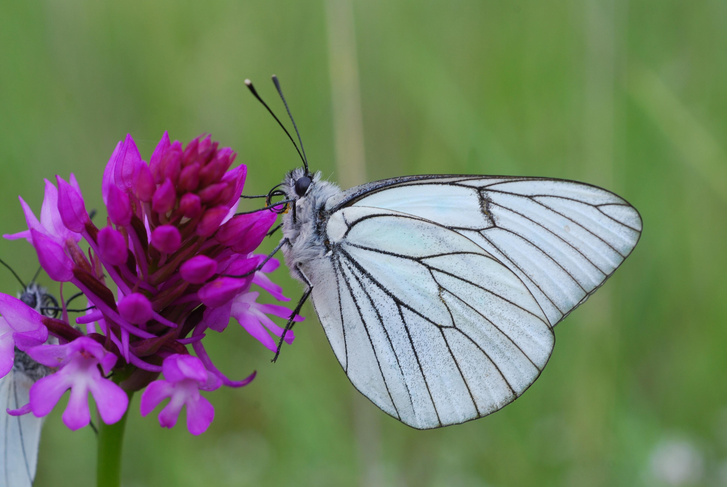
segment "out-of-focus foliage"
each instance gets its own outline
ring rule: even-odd
[[[266,192],[300,161],[280,130],[243,86],[249,77],[281,116],[285,115],[268,77],[279,75],[303,137],[311,166],[335,180],[351,182],[346,160],[336,167],[336,92],[359,82],[367,179],[436,172],[552,176],[591,182],[622,195],[642,212],[645,233],[635,252],[594,297],[556,328],[557,344],[550,365],[520,400],[488,418],[435,431],[417,432],[384,415],[353,389],[332,354],[310,304],[303,310],[309,320],[297,326],[297,341],[272,365],[268,351],[242,331],[216,343],[219,365],[238,379],[257,369],[259,377],[248,387],[213,395],[217,418],[206,434],[192,438],[182,425],[163,431],[152,416],[130,415],[125,446],[124,483],[129,486],[264,485],[484,485],[503,486],[724,485],[726,459],[726,6],[720,2],[640,1],[534,2],[373,0],[353,2],[353,21],[335,14],[337,1],[102,2],[98,1],[3,2],[0,8],[0,233],[16,232],[23,227],[18,194],[39,210],[44,178],[75,172],[90,206],[101,207],[100,176],[115,143],[130,132],[147,158],[164,130],[183,141],[204,132],[239,151],[239,160],[249,165],[247,194]],[[57,411],[45,423],[36,485],[94,485],[95,439],[90,428],[73,433],[63,428]],[[28,279],[37,270],[32,249],[23,243],[1,241],[0,255]],[[301,288],[280,269],[278,279],[294,297]],[[8,273],[0,273],[3,292],[17,285]],[[353,28],[355,45],[344,43]]]

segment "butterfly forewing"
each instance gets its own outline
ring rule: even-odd
[[[421,176],[395,179],[373,183],[369,192],[359,187],[346,193],[357,195],[349,198],[348,205],[383,208],[409,213],[440,224],[467,237],[500,261],[520,278],[532,293],[553,326],[584,300],[606,280],[629,254],[639,239],[642,225],[639,213],[621,198],[603,189],[586,184],[556,179],[455,176]],[[340,201],[338,205],[344,208],[348,202]],[[430,206],[422,202],[430,196]]]

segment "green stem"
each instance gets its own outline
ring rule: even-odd
[[[128,408],[123,416],[118,422],[108,425],[99,420],[98,425],[98,432],[97,443],[98,450],[97,457],[97,487],[120,487],[121,483],[121,463],[123,439],[128,412]],[[131,403],[131,397],[132,393],[127,393]]]

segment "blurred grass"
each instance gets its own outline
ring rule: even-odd
[[[682,485],[725,485],[726,447],[726,52],[725,3],[709,1],[509,2],[428,2],[374,0],[354,3],[353,14],[367,178],[376,179],[418,173],[541,175],[588,181],[621,194],[641,211],[646,232],[634,253],[603,289],[558,327],[556,351],[539,381],[517,402],[487,419],[434,431],[416,432],[380,412],[351,387],[331,352],[309,304],[306,323],[297,326],[297,340],[274,366],[265,350],[233,325],[212,347],[220,367],[240,378],[256,368],[260,375],[248,388],[210,393],[217,417],[207,434],[192,438],[181,424],[169,431],[159,428],[154,417],[140,418],[133,406],[125,446],[124,484],[130,486],[176,485],[548,485],[560,486],[665,485],[656,456],[661,445],[686,440],[699,453],[700,467]],[[0,6],[0,219],[2,233],[16,232],[25,224],[16,198],[20,193],[36,211],[42,202],[42,179],[75,172],[91,208],[102,208],[99,181],[114,144],[130,132],[147,158],[164,130],[183,142],[205,131],[239,152],[239,161],[249,165],[248,193],[265,192],[299,161],[284,136],[242,86],[249,77],[282,116],[268,77],[279,75],[303,137],[312,167],[339,181],[349,176],[337,174],[333,93],[342,58],[332,54],[327,17],[326,2],[171,2],[68,2],[3,2]],[[73,433],[63,427],[57,410],[45,423],[36,485],[93,485],[95,459],[93,434],[88,429]],[[33,252],[25,243],[1,241],[0,255],[26,277],[38,268]],[[294,298],[301,288],[280,269],[277,279]],[[17,286],[8,273],[1,273],[1,290],[11,293]]]

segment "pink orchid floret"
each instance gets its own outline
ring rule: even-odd
[[[191,434],[198,435],[206,431],[214,417],[214,409],[211,403],[200,394],[200,390],[210,391],[221,387],[221,380],[207,370],[201,360],[194,356],[174,354],[166,358],[163,364],[163,371],[164,379],[155,381],[148,385],[142,395],[140,408],[142,416],[147,416],[162,400],[169,399],[169,403],[163,408],[158,417],[161,426],[167,428],[175,426],[182,407],[186,407],[188,429]]]
[[[268,316],[269,314],[283,318],[288,318],[292,312],[289,309],[283,306],[271,304],[262,304],[255,301],[260,293],[255,292],[251,292],[237,296],[232,304],[231,313],[245,330],[273,352],[277,352],[278,350],[276,341],[270,335],[271,332],[278,337],[282,336],[284,329],[273,322]],[[291,344],[295,338],[293,331],[288,330],[284,338],[285,343]],[[297,314],[293,321],[299,322],[305,319]]]
[[[87,395],[90,391],[105,422],[116,422],[127,406],[119,399],[113,408],[107,399],[146,388],[163,370],[165,387],[171,399],[160,418],[163,425],[173,425],[182,403],[187,405],[189,430],[195,434],[206,429],[213,416],[209,403],[199,397],[199,390],[214,384],[242,388],[255,377],[255,373],[237,381],[229,378],[215,366],[203,343],[208,330],[223,332],[233,315],[251,335],[273,351],[277,348],[271,334],[281,337],[283,331],[267,315],[288,319],[293,311],[283,306],[255,303],[259,293],[250,290],[255,284],[280,301],[288,300],[266,274],[278,268],[278,260],[253,253],[265,238],[278,215],[268,210],[236,215],[248,170],[243,164],[231,169],[237,153],[228,148],[221,148],[207,136],[197,137],[185,146],[164,134],[147,164],[130,136],[118,143],[104,171],[100,187],[108,218],[94,221],[89,215],[77,179],[56,177],[57,187],[47,180],[39,221],[21,197],[28,230],[5,237],[27,240],[35,249],[42,267],[51,279],[77,287],[88,301],[87,310],[70,310],[60,293],[58,317],[43,317],[14,298],[0,296],[0,374],[12,368],[15,346],[39,362],[59,370],[35,383],[31,404],[16,411],[45,415],[52,409],[65,390],[71,389],[71,398],[63,419],[72,430],[88,423]],[[42,345],[50,333],[62,345]],[[151,390],[161,395],[162,385],[155,385]],[[288,332],[284,340],[290,344],[294,333]],[[104,377],[113,371],[114,382]]]
[[[30,408],[34,415],[40,417],[47,415],[57,403],[66,390],[71,390],[68,404],[62,418],[68,428],[74,431],[89,424],[90,416],[87,399],[89,393],[94,397],[101,419],[107,424],[112,424],[120,420],[128,406],[128,395],[111,380],[104,378],[100,373],[109,374],[117,359],[116,355],[108,351],[100,344],[88,337],[80,337],[66,345],[42,345],[27,350],[30,357],[40,363],[49,367],[61,367],[58,371],[37,381],[30,389]]]

